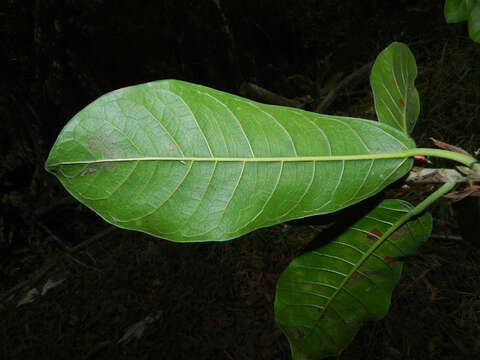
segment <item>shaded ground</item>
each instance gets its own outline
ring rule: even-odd
[[[74,2],[32,1],[20,5],[9,1],[6,12],[0,13],[5,41],[0,46],[7,71],[1,83],[0,104],[2,142],[0,146],[3,163],[0,169],[1,217],[1,293],[56,263],[65,246],[75,246],[108,226],[84,207],[71,200],[57,182],[42,169],[49,147],[67,119],[100,94],[119,87],[149,80],[174,77],[235,92],[239,80],[248,80],[289,97],[318,94],[315,89],[307,90],[288,78],[298,73],[319,82],[323,74],[348,73],[374,58],[379,51],[394,40],[410,43],[418,64],[422,113],[414,137],[419,145],[430,146],[429,136],[475,151],[480,145],[480,47],[466,38],[464,24],[448,25],[443,22],[440,4],[401,1],[392,6],[381,0],[359,6],[357,2],[325,2],[322,7],[306,1],[291,8],[288,1],[231,2],[223,10],[235,37],[235,50],[220,30],[222,22],[213,5],[203,7],[188,1],[148,3],[142,11],[121,1],[114,11],[111,2],[98,0],[82,6]],[[311,219],[264,229],[227,243],[177,244],[118,229],[71,256],[64,256],[39,285],[55,273],[66,277],[66,281],[31,304],[15,306],[28,289],[8,298],[0,306],[0,358],[11,359],[131,359],[290,359],[288,343],[274,323],[273,300],[277,278],[293,258],[318,235],[321,241],[321,225],[333,219]],[[460,229],[456,218],[466,219],[478,202],[456,207],[443,200],[432,209],[436,220],[433,238],[419,249],[418,255],[406,260],[405,275],[394,293],[391,310],[385,320],[366,324],[340,359],[474,359],[480,356],[480,251],[474,237],[468,238],[476,229]],[[342,93],[329,109],[328,113],[374,118],[370,91],[366,79],[362,85]],[[432,192],[432,186],[402,188],[400,183],[388,190],[388,195],[416,202]],[[158,319],[147,326],[142,337],[127,344],[118,343],[128,328],[149,315]],[[147,46],[156,40],[163,48]],[[464,239],[441,237],[462,234]],[[229,51],[236,52],[236,61],[228,56]]]

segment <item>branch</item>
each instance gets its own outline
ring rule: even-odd
[[[73,247],[65,249],[62,255],[59,255],[53,263],[48,266],[38,274],[32,278],[24,281],[18,284],[9,290],[3,293],[0,297],[0,303],[7,299],[25,287],[29,285],[33,287],[46,276],[46,274],[56,267],[59,262],[65,257],[70,256],[74,253],[85,248],[89,245],[98,240],[102,238],[117,228],[110,226],[105,229],[99,232],[88,239]]]
[[[235,41],[231,27],[227,17],[221,5],[220,0],[212,0],[216,7],[220,16],[222,25],[222,29],[229,46],[228,49],[228,56],[234,79],[236,89],[237,89],[242,79],[241,68],[238,59],[239,59]]]
[[[244,82],[240,88],[240,94],[255,100],[266,103],[276,105],[286,106],[298,108],[302,108],[309,102],[309,98],[304,101],[286,98],[261,87],[255,84],[247,82]],[[338,92],[349,85],[353,85],[359,82],[369,71],[373,64],[373,60],[360,68],[345,78],[334,88],[327,95],[320,104],[318,104],[314,111],[318,113],[323,113],[334,100]]]
[[[274,105],[286,106],[290,107],[301,108],[306,104],[298,100],[292,99],[287,98],[263,88],[255,84],[248,82],[244,82],[241,86],[239,91],[240,95],[250,98],[257,101]]]
[[[366,75],[368,75],[370,69],[373,65],[374,61],[365,64],[361,67],[339,82],[339,84],[329,92],[327,96],[317,105],[314,111],[318,113],[323,113],[331,104],[335,99],[337,93],[348,85],[352,86],[358,82]]]

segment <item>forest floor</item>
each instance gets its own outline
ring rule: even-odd
[[[258,230],[241,238],[224,243],[180,244],[159,240],[144,234],[115,229],[70,256],[64,249],[76,245],[106,229],[108,225],[88,210],[67,197],[51,201],[52,192],[41,192],[50,183],[38,175],[37,182],[31,184],[31,198],[38,199],[37,215],[31,215],[31,227],[21,229],[30,240],[24,247],[15,249],[3,263],[0,295],[25,279],[30,279],[49,269],[35,285],[40,289],[48,280],[63,279],[62,283],[30,303],[18,306],[29,290],[30,285],[2,300],[0,307],[0,359],[211,359],[243,360],[252,359],[290,359],[289,344],[275,323],[273,309],[276,282],[284,269],[311,241],[321,239],[323,224],[341,219],[346,213],[342,212],[326,219],[315,217]],[[374,359],[396,360],[413,359],[459,360],[480,358],[480,241],[470,238],[458,222],[459,216],[468,217],[468,206],[479,207],[475,199],[461,206],[443,199],[431,208],[435,221],[432,238],[420,247],[417,254],[405,260],[404,274],[393,295],[390,312],[383,320],[366,323],[353,342],[338,359],[343,360]],[[429,136],[460,146],[471,153],[480,147],[480,47],[465,36],[442,31],[442,36],[411,47],[417,61],[419,75],[416,84],[421,96],[422,112],[413,136],[419,146],[431,146]],[[327,113],[374,119],[373,101],[367,79],[356,89],[342,91]],[[387,196],[417,202],[432,192],[433,185],[405,187],[401,181],[387,189]],[[3,195],[2,202],[29,213],[21,194],[12,191]],[[141,337],[122,341],[125,334],[134,324],[150,317]],[[8,218],[3,218],[0,227],[4,228]]]

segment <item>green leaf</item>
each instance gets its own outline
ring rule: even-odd
[[[370,81],[374,96],[375,107],[379,122],[385,123],[409,134],[412,132],[420,112],[419,94],[414,84],[417,73],[417,69],[415,59],[409,48],[403,43],[395,42],[391,44],[379,54],[371,71]]]
[[[470,38],[474,41],[478,43],[480,43],[480,2],[477,2],[472,8],[472,9],[469,16],[468,23],[468,30]]]
[[[408,172],[413,164],[409,154],[397,153],[415,147],[413,140],[401,132],[384,124],[359,119],[321,115],[296,109],[261,104],[205,87],[175,80],[164,80],[116,90],[101,97],[78,113],[64,128],[55,143],[46,163],[46,169],[55,175],[72,195],[107,221],[122,228],[137,230],[170,240],[188,242],[232,239],[256,229],[293,219],[336,211],[373,195]]]
[[[446,0],[444,7],[444,15],[447,23],[456,23],[464,21],[468,21],[468,30],[470,38],[474,41],[480,44],[480,0]]]
[[[470,13],[472,9],[478,2],[478,0],[446,0],[444,6],[444,15],[447,23],[456,23],[468,20]]]
[[[281,276],[277,285],[275,304],[275,316],[278,324],[290,342],[293,359],[321,359],[328,356],[338,355],[353,339],[364,321],[381,319],[387,314],[390,304],[391,294],[401,275],[403,264],[395,258],[413,253],[420,243],[428,238],[432,227],[432,216],[427,213],[413,221],[408,222],[383,241],[381,237],[392,225],[413,208],[409,203],[399,200],[385,200],[373,210],[333,241],[316,250],[305,254],[293,260]]]

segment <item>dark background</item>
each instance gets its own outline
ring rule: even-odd
[[[414,137],[418,144],[430,146],[429,136],[462,146],[472,153],[480,145],[480,48],[467,37],[465,24],[445,24],[441,1],[222,0],[219,8],[214,0],[107,1],[0,0],[0,194],[2,205],[0,212],[0,289],[2,293],[51,266],[51,271],[68,278],[64,283],[34,303],[15,307],[22,294],[13,293],[0,304],[0,358],[11,359],[93,358],[236,359],[289,359],[289,347],[273,321],[273,299],[276,280],[283,269],[321,230],[315,221],[275,226],[225,244],[177,245],[132,232],[116,230],[75,255],[61,257],[66,247],[76,246],[108,226],[69,197],[57,181],[42,168],[48,152],[60,130],[73,115],[102,94],[121,87],[167,78],[181,79],[237,94],[243,82],[251,82],[289,98],[311,97],[305,108],[312,111],[329,89],[328,78],[336,75],[344,77],[369,62],[392,41],[407,42],[417,59],[422,112]],[[479,319],[480,301],[478,250],[455,219],[458,209],[444,201],[433,210],[437,221],[434,233],[444,236],[443,240],[421,248],[394,295],[391,314],[384,321],[367,324],[340,359],[473,359],[480,355]],[[339,93],[327,113],[375,118],[367,77],[357,86]],[[126,345],[116,344],[128,327],[148,315],[162,314],[156,322],[148,326],[143,337]],[[399,186],[390,189],[390,195],[419,201],[433,188],[406,189]],[[467,212],[478,214],[478,203],[470,202]]]

